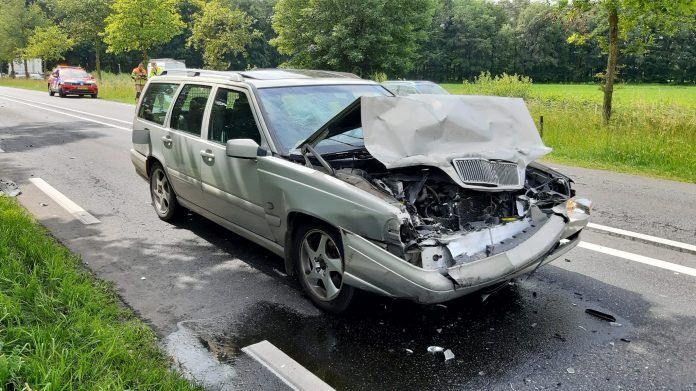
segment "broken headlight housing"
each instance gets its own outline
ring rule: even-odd
[[[590,200],[583,198],[578,198],[572,197],[567,200],[565,205],[566,207],[566,214],[570,219],[574,214],[579,213],[586,215],[590,215],[592,208],[592,203]]]

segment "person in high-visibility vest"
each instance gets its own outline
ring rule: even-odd
[[[150,70],[148,76],[148,78],[152,78],[151,77],[160,75],[162,73],[162,69],[158,67],[155,61],[152,61],[150,64]]]
[[[142,62],[132,70],[131,77],[134,82],[136,94],[135,97],[136,102],[138,101],[147,80],[147,71]]]

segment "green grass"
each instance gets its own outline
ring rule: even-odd
[[[131,104],[135,103],[135,93],[134,86],[129,74],[121,74],[103,73],[101,81],[98,81],[99,91],[99,98],[114,101]],[[41,80],[28,80],[20,79],[0,78],[0,86],[12,87],[43,91],[47,91],[47,81]]]
[[[154,390],[190,390],[192,386],[169,368],[167,359],[158,349],[153,332],[129,311],[121,307],[113,290],[104,283],[95,280],[81,267],[80,260],[52,238],[12,199],[0,197],[0,388],[10,390],[25,389],[25,384],[34,390],[75,390],[79,389],[122,390],[131,389]]]
[[[641,174],[696,183],[696,87],[656,85],[618,85],[615,91],[613,116],[610,125],[604,126],[601,122],[602,90],[596,85],[586,85],[534,84],[525,100],[535,120],[544,115],[544,142],[555,150],[546,159],[568,164]],[[475,84],[443,84],[445,88],[454,93],[477,93]]]

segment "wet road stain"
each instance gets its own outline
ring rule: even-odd
[[[482,303],[478,294],[441,306],[424,306],[404,301],[394,301],[365,294],[350,314],[341,316],[305,316],[283,306],[262,302],[250,308],[221,335],[204,338],[209,348],[220,360],[233,364],[242,347],[267,339],[336,389],[455,389],[484,387],[494,379],[532,360],[554,360],[558,352],[581,351],[591,345],[621,338],[630,330],[629,325],[615,327],[584,313],[586,308],[602,309],[583,300],[582,296],[553,288],[542,282],[527,282],[505,288]],[[433,354],[426,352],[430,345],[452,350],[456,358],[445,363],[443,353]]]

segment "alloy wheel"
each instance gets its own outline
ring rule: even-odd
[[[343,264],[340,252],[334,241],[329,234],[319,229],[315,229],[307,232],[304,236],[301,243],[300,257],[301,267],[301,276],[305,281],[311,292],[317,298],[323,301],[329,301],[337,297],[341,291],[342,285]]]

